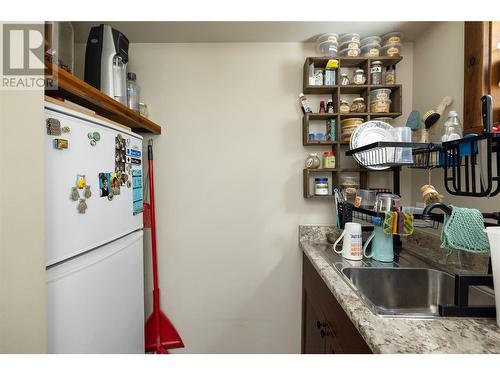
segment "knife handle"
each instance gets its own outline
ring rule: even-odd
[[[482,107],[482,119],[484,131],[484,133],[491,133],[492,131],[492,120],[493,122],[492,113],[492,99],[491,95],[485,95],[481,97]]]

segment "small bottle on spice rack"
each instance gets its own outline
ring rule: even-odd
[[[328,196],[329,194],[329,189],[328,178],[315,178],[314,183],[314,194],[318,196]]]
[[[334,110],[333,103],[332,99],[330,99],[327,101],[326,112],[329,113],[334,113]]]
[[[336,153],[327,151],[328,152],[323,152],[322,162],[323,168],[330,169],[334,169],[335,167],[335,154]]]
[[[319,113],[326,113],[325,104],[324,100],[321,100],[320,103]]]
[[[332,142],[336,141],[336,120],[335,118],[331,118],[326,121],[327,136],[327,140],[331,141]]]
[[[381,85],[382,83],[382,62],[380,61],[374,61],[371,63],[370,72],[371,84],[374,85]]]
[[[394,65],[390,65],[386,67],[385,78],[385,84],[390,85],[396,84],[396,66]]]
[[[308,113],[312,113],[312,111],[309,103],[306,97],[302,92],[299,96],[299,102],[301,106],[301,108],[304,114]]]

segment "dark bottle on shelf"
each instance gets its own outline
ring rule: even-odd
[[[334,113],[333,103],[332,99],[329,99],[326,106],[326,112],[329,113]]]
[[[320,104],[319,113],[324,113],[326,112],[325,105],[324,101],[322,100],[321,99]]]

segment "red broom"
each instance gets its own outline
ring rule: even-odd
[[[153,162],[153,154],[152,141],[149,142],[148,149],[149,179],[149,189],[150,195],[149,204],[144,203],[144,227],[151,227],[153,281],[154,285],[153,294],[153,313],[147,320],[145,326],[145,351],[157,354],[167,354],[169,349],[185,347],[182,340],[174,326],[160,308],[160,293],[158,285],[157,255],[156,236],[156,227],[154,201],[154,185]]]

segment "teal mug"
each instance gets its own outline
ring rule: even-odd
[[[363,253],[366,258],[371,258],[377,261],[384,262],[393,262],[394,258],[393,245],[393,239],[392,235],[385,234],[383,228],[380,226],[375,226],[374,230],[363,246]],[[372,242],[371,253],[367,255],[366,250],[370,242]]]

